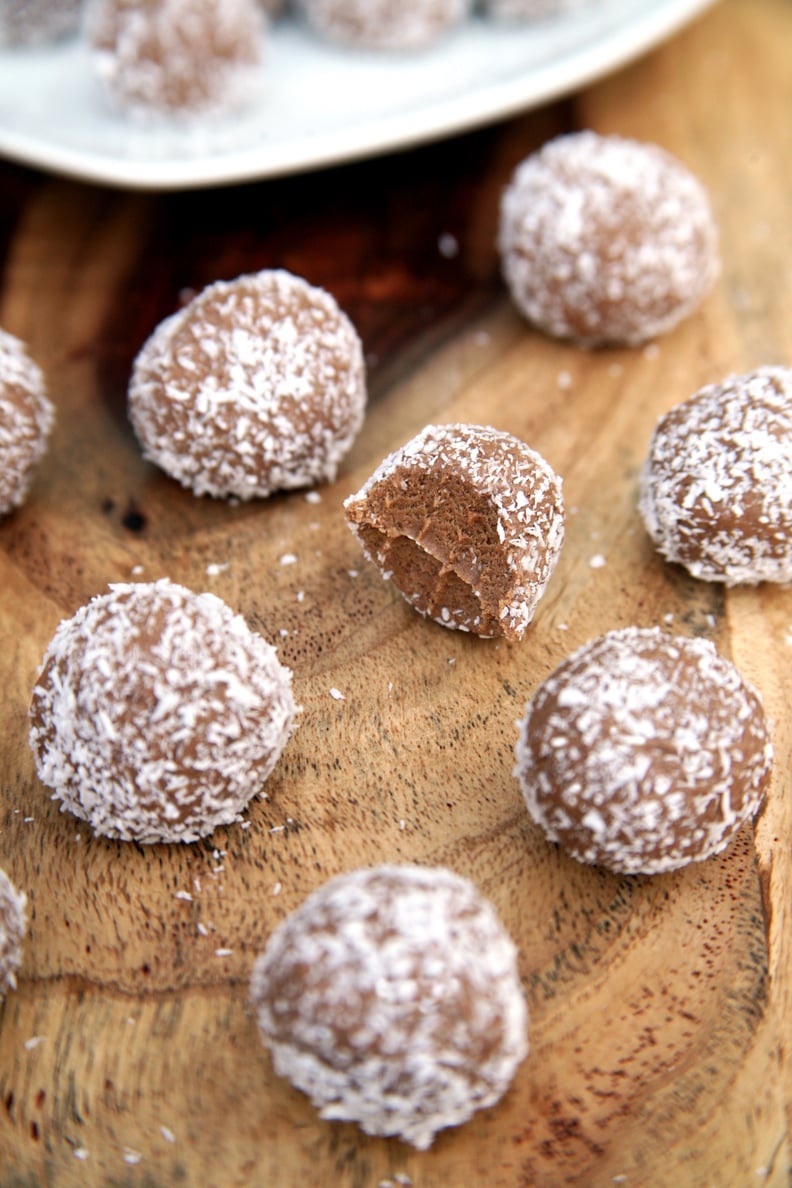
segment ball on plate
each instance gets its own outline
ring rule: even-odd
[[[477,1110],[495,1104],[506,1091],[527,1049],[527,1012],[518,974],[516,948],[490,905],[471,882],[443,868],[385,865],[340,875],[319,888],[275,930],[252,972],[251,997],[264,1041],[271,1050],[276,1072],[307,1094],[324,1118],[356,1122],[368,1135],[397,1136],[421,1149],[430,1146],[438,1130],[464,1122]]]
[[[26,926],[26,896],[16,889],[4,871],[0,868],[0,999],[11,989],[16,987],[16,974],[21,963],[22,952],[21,946]]]
[[[75,33],[79,28],[82,0],[0,0],[0,45],[20,46],[35,45],[56,41]]]
[[[542,456],[512,435],[483,425],[430,425],[400,449],[387,457],[356,494],[345,500],[345,515],[363,550],[417,611],[445,626],[484,636],[520,640],[529,624],[559,557],[564,535],[562,482]]]
[[[165,116],[184,118],[220,116],[249,104],[262,80],[265,16],[257,0],[86,0],[85,32],[95,73],[110,104],[127,115],[145,120]]]
[[[116,584],[60,624],[47,648],[30,706],[30,741],[39,777],[66,809],[90,823],[98,835],[141,842],[190,842],[210,834],[217,826],[235,822],[269,776],[288,739],[295,716],[290,673],[278,660],[274,649],[214,594],[195,592],[164,579],[154,583]]]
[[[498,242],[504,277],[516,306],[533,325],[549,334],[590,346],[639,343],[668,331],[699,305],[719,272],[718,237],[712,209],[705,189],[689,170],[667,152],[655,145],[584,131],[556,138],[523,160],[502,195]]]
[[[249,499],[332,480],[363,423],[366,401],[365,369],[361,342],[356,330],[330,294],[285,271],[274,269],[211,284],[156,328],[135,361],[128,394],[129,416],[145,456],[194,493]]]
[[[660,553],[669,561],[684,565],[694,577],[730,585],[767,582],[792,583],[792,368],[763,367],[705,387],[661,417],[654,430],[641,476],[640,510],[648,532]]]
[[[54,420],[54,408],[46,394],[43,372],[30,357],[24,344],[16,337],[0,329],[0,516],[23,504],[27,496],[36,470],[46,451]]]
[[[486,16],[505,21],[525,22],[541,20],[561,14],[566,15],[587,7],[596,6],[598,0],[481,0],[481,9]]]
[[[426,47],[434,43],[446,32],[466,19],[472,10],[473,0],[400,0],[400,4],[387,0],[298,0],[298,8],[309,26],[328,41],[352,47],[382,50],[411,50]]]
[[[515,772],[530,814],[551,841],[557,842],[576,859],[627,874],[668,872],[721,852],[762,803],[771,773],[772,743],[760,696],[708,640],[667,635],[657,629],[628,628],[607,633],[572,653],[537,689],[520,724]]]

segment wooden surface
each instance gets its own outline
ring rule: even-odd
[[[0,524],[0,863],[29,898],[30,922],[18,988],[0,1009],[0,1186],[328,1185],[363,1188],[389,1182],[424,1188],[476,1185],[782,1186],[789,1183],[792,1009],[790,707],[792,700],[792,592],[775,588],[729,592],[693,581],[654,555],[636,513],[637,473],[656,417],[704,383],[765,362],[792,364],[792,6],[785,0],[726,0],[652,56],[564,103],[446,143],[347,168],[235,189],[160,196],[119,194],[0,165],[0,325],[23,338],[47,374],[59,421],[27,506]],[[477,881],[518,941],[531,1016],[531,1051],[505,1101],[422,1152],[318,1121],[306,1099],[273,1077],[246,1000],[250,968],[273,926],[319,882],[341,870],[386,859],[445,864]],[[246,828],[232,827],[193,847],[141,847],[98,840],[72,816],[60,814],[35,778],[26,740],[26,711],[37,664],[56,624],[111,581],[165,576],[218,594],[275,642],[294,673],[303,719]],[[709,636],[761,689],[775,724],[776,776],[764,814],[724,856],[669,877],[620,878],[568,861],[530,825],[511,774],[516,721],[536,685],[570,650],[606,629],[634,623]],[[136,349],[188,289],[264,266],[284,266],[331,290],[359,327],[369,357],[371,405],[366,425],[337,482],[313,505],[300,494],[240,507],[195,499],[143,463],[125,417],[125,385]],[[687,162],[710,188],[723,233],[724,275],[701,311],[651,349],[587,353],[533,334],[508,305],[493,248],[498,195],[516,162],[553,133],[582,125],[660,142]],[[433,419],[488,422],[524,437],[565,477],[568,542],[533,626],[521,645],[473,640],[420,620],[364,560],[343,521],[341,502],[388,452]],[[460,245],[451,258],[437,249],[444,232]]]

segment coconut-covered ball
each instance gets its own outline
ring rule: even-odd
[[[79,26],[82,0],[0,0],[0,45],[18,46],[52,42],[77,32]]]
[[[125,114],[143,120],[165,116],[183,118],[220,116],[247,105],[259,91],[263,73],[263,58],[266,18],[257,0],[86,0],[85,31],[96,76],[109,103]]]
[[[0,999],[11,989],[16,987],[16,973],[21,963],[21,946],[26,926],[26,896],[16,889],[4,871],[0,868]]]
[[[249,499],[332,480],[363,423],[366,401],[365,369],[361,342],[355,328],[330,294],[285,271],[274,269],[211,284],[156,328],[135,361],[128,394],[129,416],[145,456],[194,493]]]
[[[416,610],[441,624],[486,637],[500,636],[517,641],[523,636],[559,557],[564,535],[564,513],[561,480],[539,454],[511,434],[485,426],[454,424],[428,427],[400,449],[387,457],[356,494],[344,501],[347,520],[364,551]]]
[[[431,45],[450,29],[460,24],[471,12],[474,0],[400,0],[399,4],[388,0],[297,0],[299,10],[309,25],[322,37],[332,42],[353,47],[383,50],[413,50]]]
[[[116,584],[59,625],[46,651],[30,707],[30,740],[39,776],[65,808],[89,822],[99,835],[141,842],[190,842],[210,834],[217,826],[235,822],[269,776],[289,736],[295,715],[290,672],[278,660],[274,649],[213,593],[198,594],[165,579],[151,583]]]
[[[24,502],[38,466],[46,451],[54,420],[54,408],[46,394],[43,372],[30,357],[24,344],[16,337],[0,329],[0,516],[7,513]]]
[[[519,22],[541,20],[561,14],[566,14],[597,5],[598,0],[481,0],[480,7],[485,15],[499,20]]]
[[[575,651],[538,687],[520,724],[515,772],[531,815],[550,840],[558,843],[576,859],[628,874],[652,874],[672,870],[721,852],[760,806],[770,777],[773,750],[761,698],[708,640],[667,635],[657,629],[629,628],[610,632]]]
[[[717,229],[707,192],[689,170],[667,152],[654,145],[585,131],[558,137],[525,159],[517,168],[502,197],[498,241],[504,277],[516,306],[532,324],[549,334],[588,345],[637,344],[668,331],[698,306],[719,272]]]
[[[325,1119],[357,1122],[367,1134],[399,1137],[421,1149],[430,1146],[438,1130],[465,1122],[476,1110],[494,1105],[504,1094],[527,1051],[527,1011],[518,976],[516,948],[491,906],[472,883],[445,869],[386,865],[340,875],[322,886],[276,929],[253,970],[250,994],[264,1041],[272,1052],[276,1072],[308,1095]]]
[[[661,417],[654,431],[642,475],[639,507],[649,535],[665,559],[684,565],[695,578],[732,584],[792,583],[792,368],[764,367],[705,387]]]

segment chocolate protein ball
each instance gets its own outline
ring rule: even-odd
[[[792,368],[765,367],[707,386],[660,418],[654,431],[642,475],[639,507],[649,534],[665,559],[682,564],[696,578],[732,585],[766,582],[792,583]]]
[[[760,696],[708,640],[667,635],[658,629],[626,628],[598,637],[568,657],[537,689],[520,724],[515,772],[530,814],[551,841],[557,842],[576,859],[627,874],[667,872],[721,852],[762,803],[771,772],[772,746]]]
[[[416,610],[443,625],[487,637],[500,636],[517,641],[523,636],[558,559],[564,536],[564,515],[561,481],[546,461],[535,451],[510,434],[483,425],[431,425],[383,461],[359,491],[344,503],[347,518],[364,551]]]
[[[657,146],[585,131],[556,138],[525,159],[517,168],[502,196],[498,242],[504,277],[516,306],[532,324],[549,334],[588,345],[637,344],[668,331],[700,304],[719,271],[716,226],[708,197],[701,183],[677,160]]]
[[[381,50],[404,50],[417,49],[431,45],[446,32],[463,21],[471,12],[473,0],[400,0],[399,4],[390,0],[297,0],[298,9],[310,27],[326,40],[348,46]]]
[[[386,865],[339,875],[321,887],[278,927],[254,966],[250,996],[264,1041],[271,1051],[276,1072],[308,1095],[323,1118],[356,1122],[368,1135],[398,1136],[421,1150],[430,1146],[438,1130],[465,1122],[476,1110],[493,1105],[503,1096],[527,1050],[527,1011],[519,980],[516,948],[491,907],[472,883],[445,869]]]
[[[481,0],[481,8],[484,14],[499,20],[520,22],[545,19],[560,14],[566,14],[597,5],[598,0]]]
[[[0,868],[0,1000],[11,989],[16,987],[16,973],[21,963],[21,945],[26,926],[26,898],[24,894],[17,891],[4,871]]]
[[[83,0],[0,0],[0,46],[6,45],[13,46],[34,45],[57,41],[78,31]]]
[[[30,357],[24,344],[16,337],[0,329],[0,515],[4,515],[24,502],[38,466],[46,451],[54,420],[54,408],[46,394],[43,373]]]
[[[160,116],[199,117],[222,115],[250,103],[262,80],[265,16],[257,0],[86,0],[85,32],[95,73],[110,104],[125,114],[146,120]]]
[[[30,741],[40,779],[64,807],[91,824],[98,835],[141,842],[190,842],[210,834],[217,826],[235,822],[269,776],[290,734],[296,712],[289,670],[281,665],[273,648],[212,593],[197,594],[164,578],[158,582],[114,585],[59,625],[46,651],[30,707]]]
[[[331,480],[362,424],[367,403],[363,351],[357,332],[330,294],[287,272],[274,269],[211,284],[156,329],[137,356],[129,388],[129,416],[145,456],[195,493],[248,499]]]

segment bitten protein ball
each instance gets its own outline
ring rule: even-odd
[[[263,73],[263,53],[266,18],[257,0],[86,0],[85,33],[91,52],[91,62],[108,102],[125,114],[143,120],[165,116],[182,118],[221,116],[246,105],[258,91]]]
[[[637,344],[666,332],[695,309],[711,287],[719,270],[717,233],[710,202],[703,186],[681,163],[657,146],[587,131],[557,137],[520,163],[502,196],[498,242],[505,281],[517,307],[532,324],[551,335],[571,339],[585,345]]]
[[[10,990],[16,987],[16,973],[21,963],[22,952],[21,946],[26,926],[26,898],[24,894],[17,891],[4,871],[0,868],[0,1000]]]
[[[397,1136],[424,1150],[440,1129],[465,1122],[476,1110],[494,1105],[506,1091],[527,1050],[527,1011],[518,976],[516,948],[490,905],[471,883],[445,869],[387,865],[340,875],[316,891],[272,935],[252,974],[251,997],[264,1041],[271,1050],[276,1072],[308,1095],[325,1119],[357,1122],[368,1135]]]
[[[140,842],[190,842],[210,834],[217,826],[235,822],[269,776],[289,736],[296,713],[289,670],[280,664],[272,647],[212,593],[197,594],[164,578],[156,583],[116,584],[60,624],[46,651],[30,707],[30,741],[40,779],[68,811],[89,822],[98,835]]]
[[[329,41],[353,47],[383,50],[415,50],[431,45],[445,33],[468,17],[472,8],[472,0],[400,0],[400,4],[387,0],[298,0],[298,8],[308,24],[322,37]]]
[[[445,626],[468,631],[484,637],[500,636],[517,641],[523,636],[559,557],[564,535],[564,514],[561,481],[546,461],[519,439],[490,427],[454,424],[428,427],[385,460],[357,493],[344,502],[348,522],[366,553],[416,610]]]
[[[537,689],[520,724],[515,772],[530,814],[551,841],[558,842],[573,858],[627,874],[652,874],[672,870],[721,852],[762,803],[771,772],[772,746],[760,696],[708,640],[667,635],[657,629],[630,628],[609,632],[570,655]]]
[[[662,417],[654,430],[642,475],[639,507],[648,532],[660,553],[669,561],[682,564],[696,578],[732,585],[764,582],[792,583],[792,370],[784,367],[765,367],[706,387]]]
[[[0,515],[4,515],[24,502],[38,466],[46,451],[54,420],[54,409],[45,392],[45,382],[41,370],[31,359],[24,344],[14,336],[0,329]]]
[[[356,330],[330,294],[283,270],[265,271],[210,285],[155,330],[135,360],[128,393],[129,416],[145,456],[194,493],[249,499],[332,480],[362,425],[367,400],[362,346]]]

